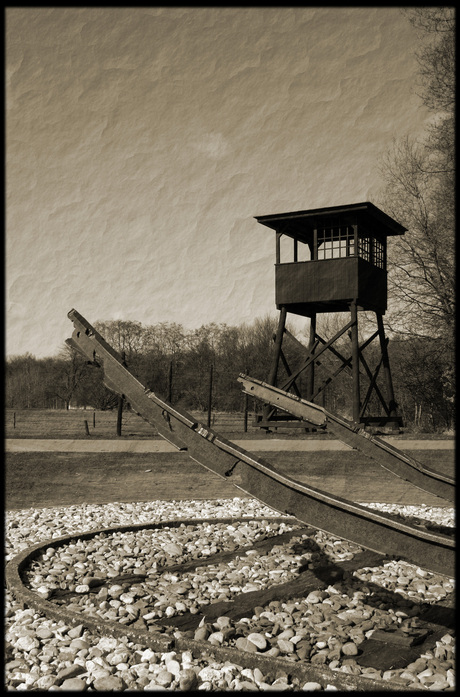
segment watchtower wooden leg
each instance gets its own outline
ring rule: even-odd
[[[274,353],[274,358],[271,371],[268,380],[268,384],[276,386],[278,368],[284,331],[286,320],[286,316],[287,314],[286,309],[283,305],[280,310],[280,314],[278,327],[276,336],[275,340]]]
[[[387,393],[389,404],[390,416],[397,416],[397,405],[395,399],[391,373],[387,347],[387,342],[385,335],[382,314],[376,312],[382,360],[387,389]]]
[[[353,386],[352,385],[353,394],[352,405],[353,415],[353,422],[357,424],[360,419],[360,390],[359,367],[359,351],[358,328],[358,319],[357,304],[355,300],[350,304],[351,318],[352,325],[351,330],[352,356]]]
[[[286,317],[287,313],[286,308],[281,306],[278,327],[275,339],[274,352],[274,357],[270,374],[267,383],[276,387],[279,362],[281,353],[281,349],[283,338],[286,321]],[[263,417],[265,421],[267,421],[272,410],[269,405],[264,405],[263,412]]]
[[[314,360],[312,360],[311,363],[307,369],[307,400],[311,401],[314,394]],[[315,344],[316,336],[316,313],[311,316],[310,321],[309,349],[309,353],[313,354]]]

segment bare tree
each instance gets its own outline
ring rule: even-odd
[[[125,320],[112,320],[108,321],[98,321],[93,324],[95,328],[113,348],[121,354],[125,353],[126,359],[129,363],[134,356],[140,353],[143,349],[146,332],[141,323],[137,321]]]
[[[430,337],[440,336],[452,343],[455,309],[455,244],[453,218],[453,208],[445,204],[450,200],[451,187],[444,174],[432,171],[430,151],[426,147],[407,137],[394,144],[393,149],[384,157],[382,169],[386,182],[384,205],[387,212],[408,228],[408,233],[392,241],[389,254],[389,295],[392,307],[386,321],[393,331],[411,336]]]
[[[82,379],[86,376],[90,368],[87,362],[75,351],[66,344],[59,353],[58,358],[54,360],[52,380],[48,384],[47,393],[55,396],[62,400],[65,404],[66,409],[69,409],[71,401],[75,395]]]
[[[11,357],[6,363],[5,378],[5,404],[7,407],[20,408],[33,408],[47,406],[46,396],[44,393],[43,386],[46,382],[50,359],[43,359],[39,360],[29,353],[23,355]]]
[[[434,112],[443,111],[450,113],[454,111],[455,94],[455,7],[425,7],[405,8],[401,10],[419,33],[420,47],[416,53],[416,57],[419,65],[419,83],[424,104]]]
[[[403,335],[418,337],[441,338],[449,349],[453,349],[455,302],[455,250],[454,115],[455,93],[455,9],[447,7],[429,7],[425,8],[407,8],[402,11],[419,32],[420,45],[416,55],[420,69],[419,73],[422,101],[433,113],[433,120],[424,138],[419,140],[406,136],[395,142],[382,159],[381,171],[385,185],[381,205],[391,215],[408,228],[408,233],[392,242],[389,253],[389,291],[391,306],[386,320],[392,329]]]
[[[431,428],[447,427],[453,420],[454,369],[455,266],[455,9],[451,7],[430,7],[426,8],[406,8],[401,10],[418,31],[420,40],[416,56],[419,66],[419,92],[424,104],[432,113],[431,123],[422,138],[404,137],[396,141],[381,160],[381,171],[385,186],[380,202],[381,207],[407,228],[406,235],[393,239],[389,251],[389,310],[386,317],[386,325],[403,340],[397,350],[403,370],[399,376],[395,374],[401,397],[414,407],[414,424],[426,427],[422,414],[428,415]]]

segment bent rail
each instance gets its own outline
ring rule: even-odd
[[[348,445],[359,450],[368,457],[377,460],[378,464],[394,474],[419,488],[449,501],[455,501],[455,479],[427,467],[379,438],[368,433],[364,429],[354,427],[353,424],[333,414],[322,407],[254,378],[241,374],[237,380],[242,383],[244,392],[285,411],[301,419],[319,426],[327,425],[336,436]]]
[[[67,343],[90,361],[102,367],[106,386],[119,394],[123,394],[137,413],[157,429],[159,434],[180,450],[186,450],[190,458],[224,479],[231,477],[236,487],[278,511],[292,516],[316,528],[358,544],[372,551],[402,558],[435,572],[453,576],[455,565],[455,545],[453,537],[424,530],[384,513],[378,513],[287,477],[265,460],[252,454],[199,423],[185,411],[177,409],[146,388],[123,366],[121,357],[75,309],[67,313],[74,325],[74,331]]]
[[[20,552],[6,565],[5,574],[6,585],[21,607],[29,607],[49,618],[72,627],[82,625],[97,635],[124,639],[161,653],[190,651],[195,659],[209,661],[210,657],[219,662],[229,661],[242,667],[261,670],[267,678],[275,679],[281,671],[297,680],[318,682],[323,686],[332,685],[344,691],[400,691],[402,686],[389,680],[382,681],[369,677],[332,671],[328,666],[299,660],[295,662],[281,656],[275,658],[264,653],[243,651],[231,645],[215,645],[206,640],[188,638],[184,633],[187,627],[196,628],[201,620],[212,621],[223,613],[233,621],[254,612],[254,608],[264,602],[263,598],[274,599],[307,595],[309,591],[324,588],[342,578],[345,574],[369,564],[379,564],[382,560],[364,552],[356,555],[353,560],[336,562],[330,567],[319,567],[312,571],[304,571],[288,582],[259,591],[238,594],[229,602],[217,602],[201,606],[197,614],[186,613],[170,618],[159,619],[147,629],[140,629],[132,624],[122,624],[118,621],[78,612],[40,596],[25,583],[23,576],[33,561],[40,557],[48,547],[61,548],[77,540],[90,540],[99,535],[207,523],[232,523],[262,519],[246,517],[241,518],[195,519],[178,519],[146,524],[125,525],[69,534],[38,543]],[[229,552],[222,552],[161,568],[161,575],[169,572],[180,573],[204,565],[215,564],[246,552],[248,548],[243,547]],[[130,580],[120,578],[118,582],[125,587],[147,577],[143,574],[133,574]],[[273,545],[285,540],[286,534],[263,539],[261,545]],[[293,522],[284,518],[270,518],[271,522]],[[101,579],[103,585],[111,579]],[[249,548],[260,547],[257,542]],[[293,534],[298,534],[302,530],[296,529]],[[407,686],[405,690],[417,689]],[[179,633],[173,631],[177,625]]]

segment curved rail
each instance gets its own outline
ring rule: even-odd
[[[156,428],[159,434],[180,450],[186,450],[191,459],[223,478],[231,478],[236,487],[278,511],[292,516],[316,528],[358,544],[372,551],[404,559],[432,571],[453,577],[455,566],[455,540],[448,535],[429,532],[384,513],[376,512],[285,476],[267,461],[246,451],[212,430],[205,427],[184,411],[177,409],[144,387],[122,364],[122,359],[92,326],[74,309],[67,314],[74,324],[74,331],[67,343],[90,361],[103,367],[105,386],[126,397],[135,411]]]
[[[233,646],[217,646],[205,640],[196,640],[165,630],[165,624],[174,628],[174,622],[159,623],[144,630],[112,620],[97,618],[82,612],[76,612],[41,597],[24,584],[22,576],[32,561],[40,556],[49,547],[58,548],[80,539],[91,539],[97,535],[133,531],[141,529],[156,529],[213,522],[217,523],[262,520],[258,518],[244,517],[240,518],[197,519],[163,521],[158,523],[127,525],[105,528],[62,536],[38,543],[21,552],[8,562],[5,573],[6,585],[20,604],[33,609],[56,621],[72,626],[82,625],[99,636],[111,635],[120,639],[125,639],[163,653],[170,651],[191,651],[193,658],[207,660],[211,656],[219,662],[230,661],[240,666],[253,669],[257,667],[267,676],[274,678],[282,671],[287,675],[300,680],[319,682],[323,688],[330,684],[344,691],[396,691],[401,689],[399,684],[331,670],[328,666],[301,661],[293,662],[283,658],[242,651]],[[226,556],[226,553],[218,553],[205,559],[201,558],[183,564],[161,569],[162,574],[170,569],[180,573],[192,565],[199,566],[213,562],[216,557]],[[314,587],[326,587],[333,579],[323,582],[317,572],[312,574]],[[206,618],[213,608],[212,604],[203,607]],[[296,522],[285,518],[270,518],[271,521]],[[279,536],[274,536],[263,541],[276,543]],[[336,566],[348,568],[351,562],[341,562]],[[356,563],[366,565],[369,560],[361,559]],[[293,587],[291,597],[296,595]],[[250,594],[244,594],[248,600]],[[191,615],[196,621],[197,615]],[[235,555],[238,549],[230,554]],[[407,690],[415,689],[408,686]]]
[[[388,443],[328,411],[324,408],[266,383],[241,373],[237,380],[242,383],[244,392],[304,420],[319,426],[327,425],[336,436],[348,445],[359,450],[368,457],[377,460],[378,464],[394,474],[421,489],[429,492],[449,501],[455,501],[455,479],[427,467]]]

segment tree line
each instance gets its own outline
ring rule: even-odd
[[[212,389],[212,409],[216,411],[243,412],[245,397],[237,378],[241,372],[266,381],[271,369],[278,318],[268,316],[236,327],[212,323],[188,332],[175,322],[146,326],[136,321],[119,320],[94,323],[95,328],[124,358],[128,368],[142,384],[174,405],[187,410],[205,412],[209,405],[210,386]],[[103,410],[117,408],[119,398],[102,384],[102,369],[87,362],[77,353],[65,346],[57,357],[37,359],[29,354],[8,359],[6,366],[5,405],[10,409],[82,407]],[[453,427],[454,410],[448,361],[437,341],[418,337],[392,339],[389,346],[390,361],[396,399],[406,427],[426,432],[445,431]],[[318,402],[334,413],[347,417],[351,391],[351,377],[345,371],[326,387]],[[300,335],[297,342],[284,341],[283,348],[289,367],[301,365],[307,352],[307,338]],[[319,383],[337,368],[336,358],[327,352],[322,355],[314,369]],[[344,336],[340,348],[346,355],[350,353],[350,339]],[[301,374],[298,383],[302,393],[306,377]],[[371,363],[374,349],[372,343],[368,348]],[[377,415],[381,405],[372,405]],[[288,325],[289,330],[295,337],[296,331]],[[250,409],[259,409],[254,401]]]
[[[432,360],[444,366],[440,379],[450,394],[454,395],[455,325],[455,78],[455,7],[416,7],[401,10],[418,32],[419,46],[416,55],[419,67],[418,92],[423,104],[431,115],[430,123],[421,137],[415,138],[409,134],[395,141],[381,159],[380,168],[384,184],[379,204],[385,211],[408,229],[406,234],[395,239],[389,253],[388,293],[390,306],[386,318],[386,324],[395,336],[418,339],[420,345],[432,347],[428,353]],[[421,369],[429,369],[422,357]]]
[[[269,369],[269,353],[270,337],[276,329],[277,320],[268,318],[254,320],[254,324],[235,327],[212,323],[187,332],[181,325],[165,322],[149,326],[131,320],[99,321],[94,323],[94,327],[122,356],[128,368],[145,386],[176,405],[193,410],[205,411],[208,401],[210,367],[213,366],[214,406],[220,410],[239,410],[241,406],[241,390],[235,382],[239,372],[248,372],[263,380]],[[6,366],[6,408],[68,408],[72,406],[86,406],[98,409],[111,409],[117,404],[117,397],[102,384],[102,371],[65,345],[57,357],[38,359],[29,354],[8,359]]]

